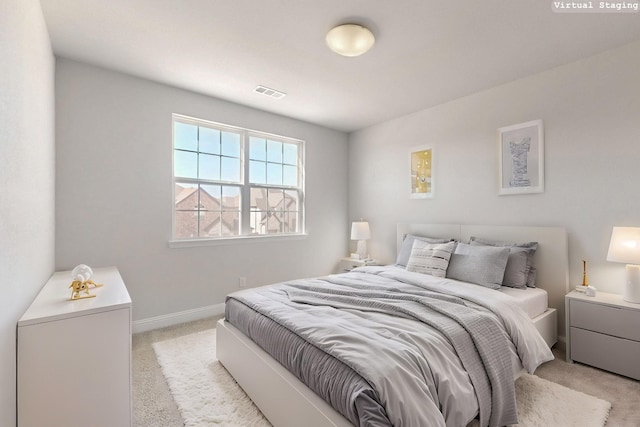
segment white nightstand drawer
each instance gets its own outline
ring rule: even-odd
[[[571,358],[575,361],[598,367],[609,371],[640,380],[640,342],[638,342],[589,331],[578,328],[571,327]]]
[[[570,300],[570,326],[632,340],[640,341],[640,311],[600,304],[576,300]]]

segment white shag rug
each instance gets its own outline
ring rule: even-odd
[[[255,405],[216,358],[215,344],[215,328],[165,341],[158,342],[153,344],[154,351],[186,427],[221,426],[227,427],[240,426],[261,427],[271,425]]]
[[[160,365],[186,426],[241,426],[258,427],[271,425],[226,370],[215,357],[215,328],[170,340],[154,343],[153,347]],[[606,422],[611,406],[609,402],[582,393],[532,375],[525,374],[515,382],[518,411],[520,422],[518,427],[544,427],[551,426],[602,427]]]

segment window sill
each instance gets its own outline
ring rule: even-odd
[[[229,245],[253,243],[261,243],[285,241],[301,240],[306,239],[307,234],[288,234],[284,235],[241,236],[230,238],[206,239],[180,240],[172,240],[168,242],[168,246],[171,248],[199,247],[214,246]]]

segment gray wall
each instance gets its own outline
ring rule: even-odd
[[[353,133],[350,137],[349,189],[351,217],[363,216],[370,221],[373,236],[370,246],[371,255],[389,263],[395,258],[395,223],[400,222],[417,222],[556,226],[566,227],[569,234],[570,279],[572,284],[582,283],[582,258],[588,261],[590,283],[600,290],[619,293],[623,290],[624,266],[605,261],[613,225],[640,226],[640,199],[638,195],[640,147],[640,41],[599,55],[387,122]],[[543,119],[545,131],[546,190],[541,194],[506,196],[497,196],[497,128],[535,119]],[[436,165],[434,200],[409,200],[408,152],[410,147],[423,144],[433,145]]]
[[[39,1],[35,0],[7,0],[0,2],[0,107],[0,291],[2,295],[0,299],[0,426],[11,426],[16,424],[16,323],[54,270],[54,60]]]
[[[246,276],[249,287],[300,277],[321,275],[331,272],[339,258],[347,253],[348,237],[347,196],[347,134],[306,123],[65,59],[58,58],[56,69],[56,233],[56,269],[68,269],[80,263],[96,266],[117,265],[132,296],[134,320],[146,319],[223,303],[225,295],[237,289],[239,276]],[[171,248],[172,170],[171,112],[218,122],[306,140],[306,220],[308,237],[300,239],[256,242],[252,241],[205,247]]]

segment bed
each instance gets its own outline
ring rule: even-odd
[[[231,315],[239,328],[230,324],[229,319],[220,320],[217,329],[217,357],[272,423],[277,426],[349,426],[353,424],[284,367],[252,340],[247,337],[256,326],[243,324],[244,315]],[[533,320],[526,320],[533,324],[548,347],[553,345],[557,338],[557,310],[562,307],[562,299],[568,288],[567,271],[567,243],[566,232],[563,228],[416,224],[398,224],[397,231],[399,252],[407,234],[457,240],[464,242],[473,238],[521,242],[526,241],[538,241],[538,248],[532,261],[537,270],[536,291],[514,289],[509,293],[527,295],[517,303]],[[340,280],[356,280],[355,276],[371,274],[384,276],[382,280],[387,280],[387,276],[401,276],[402,280],[408,280],[403,275],[416,273],[405,273],[402,269],[368,268]],[[310,303],[313,307],[314,299],[303,293],[299,302]],[[514,365],[512,382],[519,371]],[[408,396],[402,396],[399,404],[403,405]],[[260,344],[267,349],[272,340]],[[269,348],[271,354],[277,353],[278,349]],[[390,401],[394,399],[393,392],[386,391],[391,394]],[[305,377],[298,372],[298,376]]]

